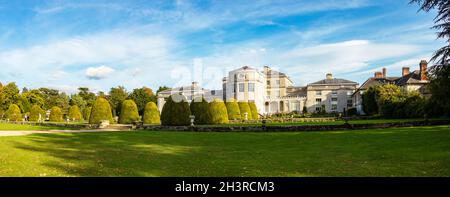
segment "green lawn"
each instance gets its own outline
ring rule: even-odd
[[[0,176],[450,176],[450,126],[437,126],[433,127],[398,128],[374,130],[327,132],[279,133],[247,133],[243,132],[225,133],[163,132],[151,132],[147,131],[131,132],[81,133],[47,134],[39,134],[11,137],[0,137]]]
[[[60,127],[48,126],[38,126],[24,125],[16,124],[0,123],[0,133],[3,129],[4,132],[6,130],[11,131],[22,130],[20,131],[38,130],[42,131],[53,130],[72,130],[73,128]]]

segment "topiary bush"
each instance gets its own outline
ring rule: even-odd
[[[68,118],[72,121],[82,121],[83,119],[82,115],[78,106],[74,105],[69,108]]]
[[[183,126],[190,125],[190,117],[189,117],[191,114],[189,105],[184,96],[179,94],[170,95],[163,107],[161,115],[161,121],[162,125],[173,126]]]
[[[124,100],[121,106],[121,111],[119,119],[119,123],[124,124],[130,124],[136,121],[139,121],[140,119],[138,109],[136,103],[132,100]]]
[[[238,102],[239,107],[241,114],[241,119],[244,120],[245,120],[245,113],[249,114],[247,116],[248,121],[249,120],[252,120],[252,116],[253,118],[250,107],[248,103],[249,102]]]
[[[11,104],[6,112],[6,118],[10,120],[8,121],[22,121],[22,116],[21,111],[18,105],[14,104]]]
[[[212,120],[211,119],[210,106],[208,102],[202,97],[198,97],[191,101],[190,108],[191,114],[195,116],[194,123],[200,125],[203,124],[207,124],[211,123]]]
[[[148,102],[145,107],[144,111],[143,122],[145,124],[159,124],[161,123],[160,118],[160,113],[158,109],[156,104],[153,102]]]
[[[241,120],[241,115],[239,106],[237,102],[233,99],[226,102],[226,106],[228,114],[228,119],[231,120]]]
[[[224,124],[229,123],[228,115],[226,106],[224,102],[222,100],[218,99],[214,99],[209,105],[210,105],[209,110],[210,110],[211,118],[211,123],[214,124]]]
[[[104,98],[100,97],[98,98],[97,98],[92,107],[90,116],[89,121],[90,124],[99,124],[101,121],[106,120],[110,121],[110,123],[111,123],[115,122],[113,120],[111,108],[109,102]]]
[[[60,108],[56,106],[52,107],[50,112],[49,121],[54,122],[63,122],[64,120],[63,121],[63,116],[61,108]]]
[[[249,106],[251,111],[252,117],[252,119],[257,120],[259,119],[259,115],[256,104],[253,102],[249,102]]]
[[[41,116],[41,120],[44,120],[45,118],[45,112],[41,107],[37,105],[33,105],[30,111],[29,121],[34,122],[40,121],[39,120],[39,116]]]

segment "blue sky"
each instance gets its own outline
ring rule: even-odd
[[[304,85],[321,79],[329,72],[339,78],[346,78],[361,83],[385,66],[390,76],[399,76],[403,66],[410,66],[414,71],[421,59],[429,59],[434,50],[444,45],[443,41],[437,39],[432,29],[434,13],[417,12],[418,5],[408,5],[408,0],[324,0],[310,1],[303,0],[251,1],[238,0],[208,1],[204,0],[186,1],[129,0],[125,1],[52,1],[36,0],[20,1],[0,0],[0,81],[4,83],[14,81],[21,87],[35,88],[44,86],[58,89],[71,93],[81,86],[90,88],[96,91],[108,91],[111,86],[123,85],[129,90],[143,86],[154,88],[163,85],[172,86],[185,85],[191,81],[200,81],[205,88],[220,88],[221,79],[229,70],[246,65],[259,68],[268,65],[288,74],[297,85]]]

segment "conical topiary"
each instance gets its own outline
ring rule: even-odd
[[[121,111],[119,119],[119,123],[124,124],[130,124],[136,121],[139,121],[140,119],[138,109],[136,103],[132,100],[124,100],[121,106]]]
[[[249,106],[248,102],[238,102],[239,108],[240,108],[241,116],[242,120],[245,120],[245,113],[247,113],[247,120],[252,120],[252,115],[251,110]]]
[[[259,115],[256,104],[253,102],[249,102],[249,106],[251,111],[252,119],[257,120],[259,119]]]
[[[161,121],[162,125],[175,126],[185,126],[190,125],[190,117],[189,117],[191,113],[190,110],[189,105],[184,96],[179,94],[170,95],[163,107],[161,115]]]
[[[83,116],[84,120],[85,120],[89,121],[92,108],[93,107],[85,107],[83,110]]]
[[[63,115],[61,110],[62,109],[56,106],[55,106],[53,107],[52,107],[50,112],[49,121],[54,122],[61,122],[65,121],[63,119]]]
[[[78,106],[74,105],[69,108],[69,111],[68,116],[69,120],[74,121],[79,121],[83,120],[82,115]]]
[[[195,116],[194,123],[199,125],[204,124],[209,124],[211,121],[211,115],[209,110],[210,106],[208,102],[202,97],[198,97],[193,100],[192,101],[190,105],[191,114]]]
[[[45,118],[45,112],[41,107],[37,105],[33,105],[30,111],[29,121],[34,122],[40,121],[39,120],[40,116],[42,122]]]
[[[233,99],[231,99],[225,103],[226,105],[229,120],[241,120],[241,115],[238,103]]]
[[[156,104],[153,102],[148,102],[145,107],[143,119],[143,123],[146,124],[159,124],[161,123],[160,118],[160,113],[158,109]]]
[[[228,115],[226,106],[224,102],[222,100],[218,99],[214,99],[210,104],[210,108],[209,106],[211,117],[211,123],[214,124],[224,124],[229,123]]]
[[[91,124],[98,124],[102,121],[106,120],[112,123],[114,122],[112,117],[112,113],[111,108],[109,103],[105,98],[99,97],[93,104],[89,120],[90,125]]]
[[[10,120],[8,121],[22,121],[22,116],[21,111],[18,105],[14,104],[11,104],[8,109],[6,113],[6,118]]]

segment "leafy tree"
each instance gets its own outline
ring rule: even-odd
[[[68,118],[73,121],[79,121],[83,120],[83,119],[82,115],[78,106],[74,105],[69,108]]]
[[[199,125],[203,124],[207,124],[211,122],[212,121],[211,119],[210,106],[208,102],[203,98],[205,97],[198,97],[194,99],[193,99],[190,105],[190,108],[191,114],[195,116],[194,123]]]
[[[18,105],[14,104],[10,104],[10,105],[6,113],[6,118],[10,120],[11,121],[20,121],[22,120],[22,116],[21,111]]]
[[[18,104],[19,102],[20,95],[19,93],[20,91],[16,84],[13,81],[12,83],[8,83],[7,85],[2,87],[1,91],[0,102],[1,107],[3,110],[7,110],[10,106],[12,104]]]
[[[100,97],[98,98],[97,98],[92,107],[91,114],[90,113],[89,123],[92,124],[99,124],[101,121],[106,120],[110,121],[110,123],[113,123],[114,121],[112,115],[112,113],[111,108],[109,102],[104,98]]]
[[[55,106],[51,108],[50,117],[49,115],[49,120],[52,122],[62,122],[64,121],[63,116],[63,114],[61,108],[60,108],[56,106]]]
[[[150,102],[148,103],[147,104],[144,113],[143,119],[143,123],[146,124],[159,124],[161,123],[160,118],[160,113],[158,109],[156,104],[154,102]]]
[[[122,124],[129,124],[139,120],[140,119],[136,103],[132,100],[127,100],[123,101],[120,115],[119,122]]]
[[[156,92],[156,96],[159,92],[166,90],[169,90],[170,88],[166,86],[160,86]]]
[[[376,99],[378,92],[376,91],[378,91],[376,86],[375,86],[368,88],[362,95],[362,103],[363,111],[368,115],[373,115],[378,114],[378,109],[379,111],[378,104]]]
[[[130,99],[134,101],[136,103],[140,114],[143,114],[145,107],[145,105],[149,102],[156,102],[156,100],[151,89],[146,87],[144,87],[142,88],[134,89],[132,93],[129,95],[128,99]]]
[[[161,115],[161,121],[162,125],[175,126],[185,126],[190,125],[190,117],[189,117],[191,114],[188,102],[186,100],[183,95],[174,94],[176,95],[171,95],[167,100],[163,107]]]
[[[121,106],[122,102],[126,100],[128,96],[128,94],[126,90],[123,86],[119,86],[115,88],[111,88],[108,99],[110,103],[113,113],[114,116],[118,116],[121,110]]]
[[[230,120],[241,120],[241,115],[238,103],[237,104],[236,100],[233,99],[226,102],[226,106],[228,114],[229,121]]]
[[[245,113],[247,113],[247,118],[248,120],[252,120],[252,116],[253,118],[250,107],[248,103],[249,102],[238,102],[238,103],[240,110],[242,120],[245,120]]]
[[[222,100],[218,99],[214,99],[210,104],[209,102],[210,107],[209,108],[211,116],[211,123],[214,124],[224,124],[229,123],[228,115],[226,106],[225,104]]]
[[[255,120],[259,119],[259,115],[256,104],[253,102],[249,102],[249,106],[252,114],[252,119],[256,119]]]
[[[79,90],[79,91],[78,95],[82,97],[85,102],[86,100],[87,106],[92,106],[95,101],[96,101],[96,97],[95,93],[90,92],[89,88],[85,87],[81,87],[77,89]]]
[[[25,92],[23,92],[21,96],[19,101],[19,105],[23,112],[30,112],[32,107],[32,106],[37,105],[40,107],[41,107],[44,105],[45,101],[42,94],[39,90],[28,90]]]
[[[30,111],[30,114],[29,121],[35,122],[39,121],[39,117],[41,117],[41,120],[44,120],[45,118],[45,111],[38,105],[33,105]]]
[[[89,122],[90,118],[92,107],[85,107],[83,110],[83,114],[84,120],[88,120]]]

